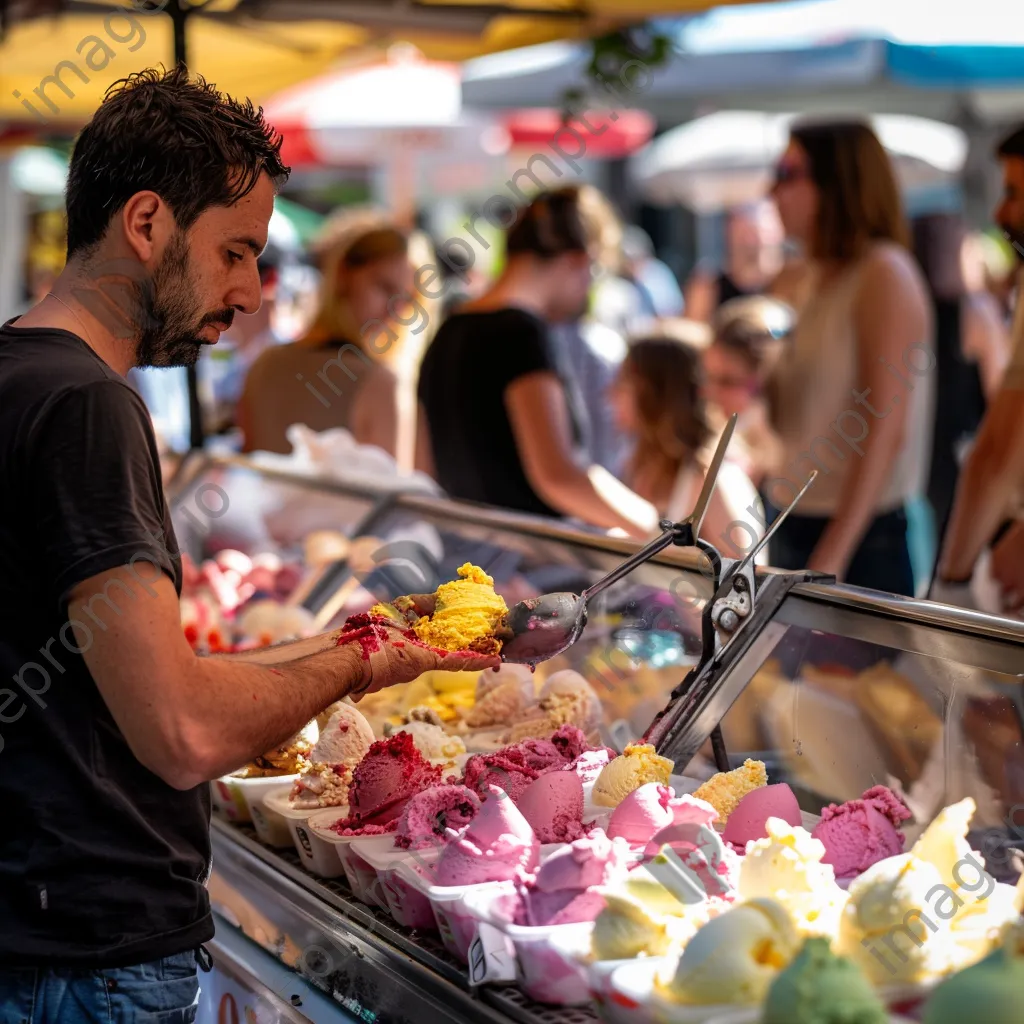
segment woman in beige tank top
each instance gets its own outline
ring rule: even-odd
[[[781,462],[761,490],[774,508],[784,507],[814,468],[820,474],[794,515],[782,527],[773,546],[772,562],[781,568],[822,570],[853,584],[912,596],[914,589],[904,504],[924,490],[930,447],[931,399],[935,366],[930,309],[922,276],[907,247],[907,228],[890,159],[867,124],[849,123],[797,125],[777,169],[773,194],[788,235],[801,243],[810,260],[797,328],[770,381],[772,419],[782,443]]]
[[[290,452],[286,430],[298,422],[318,431],[345,427],[360,444],[376,445],[396,457],[401,467],[431,469],[428,454],[414,451],[417,431],[413,365],[408,388],[403,388],[403,365],[418,362],[418,350],[429,331],[431,316],[420,293],[415,291],[410,237],[380,214],[346,214],[329,223],[317,248],[322,279],[318,313],[308,333],[297,342],[266,349],[249,370],[237,414],[244,438],[244,451]]]

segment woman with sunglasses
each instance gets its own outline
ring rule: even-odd
[[[782,568],[810,568],[834,574],[848,583],[906,595],[915,593],[905,506],[924,492],[930,442],[931,395],[934,388],[933,326],[925,282],[908,248],[908,231],[890,159],[869,126],[861,122],[797,124],[778,166],[772,191],[787,235],[802,245],[810,266],[797,326],[771,381],[772,419],[782,445],[781,466],[763,490],[774,508],[784,507],[814,468],[820,474],[797,510],[782,526],[772,549],[773,563]]]

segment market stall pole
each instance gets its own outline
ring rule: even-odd
[[[167,11],[173,26],[173,55],[175,65],[188,66],[187,25],[189,9],[186,5],[186,0],[169,0]],[[203,447],[205,440],[201,402],[199,398],[197,369],[195,365],[189,365],[186,370],[187,375],[190,433],[190,449],[198,449]]]

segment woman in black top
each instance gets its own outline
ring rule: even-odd
[[[437,479],[450,496],[541,515],[574,517],[603,528],[615,528],[643,537],[657,525],[657,511],[598,466],[583,467],[576,461],[573,406],[552,351],[547,324],[576,318],[587,303],[596,230],[591,211],[595,197],[587,188],[568,187],[540,194],[520,212],[507,234],[505,270],[488,293],[462,307],[441,326],[424,359],[420,372],[419,396],[429,431]]]

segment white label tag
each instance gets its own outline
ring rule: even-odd
[[[514,948],[509,938],[498,929],[488,924],[480,922],[477,929],[477,933],[468,950],[469,970],[469,979],[472,986],[504,982],[516,982],[516,961]]]

